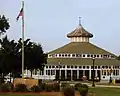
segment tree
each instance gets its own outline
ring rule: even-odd
[[[8,30],[10,26],[8,20],[9,19],[5,19],[7,18],[3,15],[2,17],[0,14],[0,35],[6,33],[6,30]]]
[[[34,42],[31,42],[30,39],[28,39],[24,41],[24,45],[25,51],[24,50],[25,58],[25,67],[24,65],[25,69],[32,71],[31,72],[31,76],[32,78],[32,73],[34,69],[38,70],[36,69],[43,70],[45,65],[47,62],[47,54],[44,53],[41,45]],[[17,42],[19,42],[19,46],[22,46],[22,39],[21,39]]]
[[[3,79],[4,77],[4,76],[9,74],[10,72],[10,76],[13,75],[18,72],[18,69],[20,64],[19,53],[19,49],[16,42],[13,40],[9,41],[11,40],[8,40],[7,36],[6,36],[1,39],[0,40],[1,47],[0,52],[0,58],[1,56],[0,63],[0,68]]]
[[[20,38],[17,43],[13,40],[9,40],[6,36],[1,39],[0,40],[0,46],[1,44],[0,53],[0,73],[3,79],[6,75],[10,74],[11,75],[9,76],[14,78],[17,73],[21,74],[22,66],[22,39]],[[32,77],[32,72],[34,69],[38,69],[43,70],[45,65],[47,62],[47,55],[45,54],[44,53],[42,48],[40,44],[36,44],[36,43],[30,41],[30,39],[28,39],[24,41],[25,47],[25,64],[24,69],[27,69],[31,71],[31,75]]]
[[[38,70],[43,70],[45,65],[47,62],[47,54],[44,54],[42,48],[40,44],[33,43],[32,47],[28,54],[29,59],[28,57],[29,61],[29,64],[28,62],[26,66],[31,72],[31,78],[32,76],[32,71],[35,69],[36,70],[40,69]],[[26,55],[27,55],[27,54],[26,53]],[[33,65],[34,65],[34,66],[33,67]]]

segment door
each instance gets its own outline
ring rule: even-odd
[[[67,70],[67,80],[70,81],[71,81],[71,70]]]

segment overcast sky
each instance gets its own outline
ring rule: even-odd
[[[95,37],[91,38],[91,42],[111,52],[116,54],[120,54],[120,0],[24,0],[25,2],[25,38],[31,38],[33,42],[34,41],[40,43],[43,47],[45,52],[50,51],[70,42],[70,41],[66,36],[67,33],[69,33],[75,29],[78,25],[78,16],[82,17],[82,24],[85,29],[94,35],[94,36]],[[21,7],[21,0],[0,0],[0,13],[1,15],[5,15],[9,18],[11,27],[10,28],[7,33],[10,39],[14,39],[18,40],[21,36],[21,20],[20,18],[18,22],[16,22],[16,18],[18,14]]]

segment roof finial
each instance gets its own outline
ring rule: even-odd
[[[79,25],[81,25],[81,17],[79,17]]]

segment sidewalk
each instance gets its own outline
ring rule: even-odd
[[[111,87],[116,88],[120,88],[120,86],[116,85],[97,85],[96,83],[95,87],[109,87],[113,88]],[[88,83],[83,83],[86,84],[91,87],[92,87],[92,84]]]

